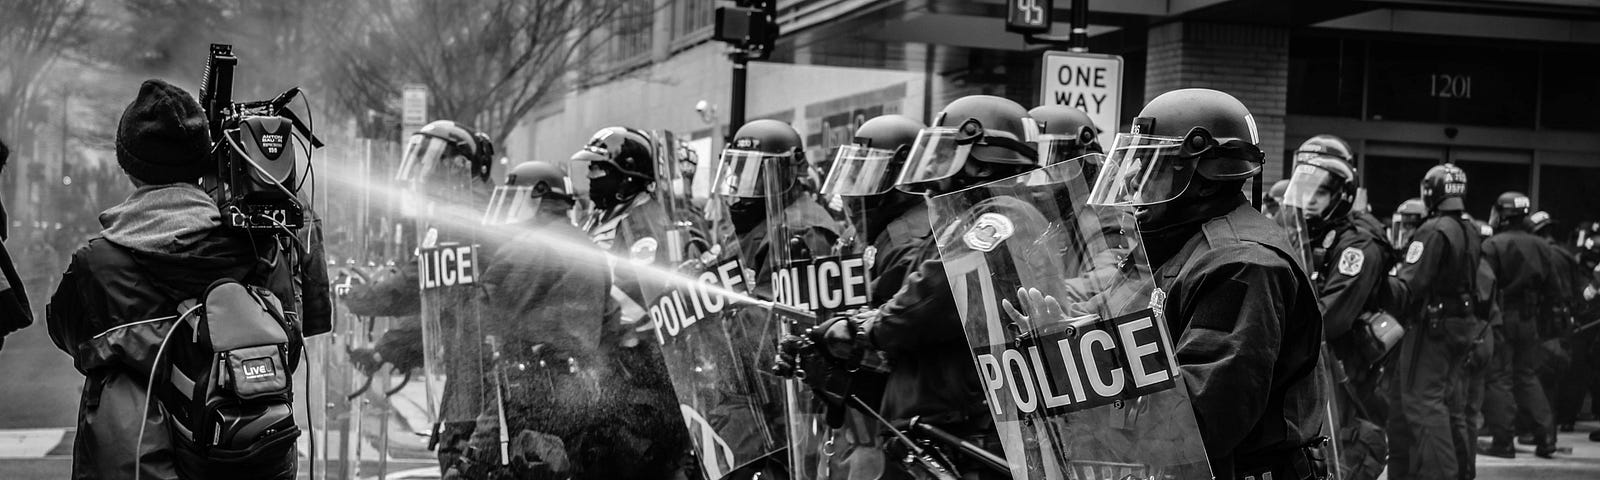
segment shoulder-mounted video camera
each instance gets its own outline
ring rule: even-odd
[[[305,209],[296,196],[298,189],[294,132],[311,144],[307,151],[324,145],[287,105],[301,92],[296,86],[272,99],[263,101],[234,102],[232,97],[234,68],[238,61],[229,44],[211,44],[203,78],[199,101],[204,109],[213,143],[212,154],[217,166],[216,185],[206,185],[221,210],[223,223],[226,227],[255,232],[287,232],[303,227]]]

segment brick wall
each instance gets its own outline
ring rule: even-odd
[[[1180,22],[1153,27],[1149,33],[1144,97],[1147,101],[1162,93],[1179,88],[1211,88],[1229,93],[1245,104],[1255,119],[1266,159],[1264,177],[1267,184],[1284,177],[1283,160],[1289,60],[1288,56],[1289,32],[1286,28],[1192,22]]]

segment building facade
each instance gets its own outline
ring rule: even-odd
[[[1469,176],[1468,212],[1483,219],[1496,196],[1507,190],[1523,191],[1567,228],[1581,220],[1600,220],[1600,198],[1585,191],[1600,184],[1600,116],[1590,113],[1600,101],[1600,82],[1591,75],[1600,63],[1600,4],[1589,0],[1429,0],[1355,1],[1205,0],[1089,0],[1089,51],[1123,57],[1121,122],[1101,128],[1122,131],[1148,99],[1177,87],[1211,87],[1236,95],[1253,111],[1268,159],[1264,183],[1284,177],[1293,147],[1315,134],[1343,136],[1358,152],[1357,168],[1376,214],[1386,216],[1400,201],[1417,195],[1417,180],[1428,167],[1447,160],[1462,166]],[[790,122],[804,135],[813,159],[823,158],[866,118],[882,113],[900,113],[926,121],[951,99],[974,93],[1000,95],[1030,106],[1039,104],[1042,52],[1065,47],[1069,0],[1055,0],[1054,30],[1031,41],[1004,30],[1005,0],[782,0],[778,2],[781,40],[770,61],[751,63],[746,118],[774,118]],[[580,87],[527,118],[511,142],[512,154],[564,161],[595,129],[614,124],[673,130],[693,138],[706,156],[718,149],[727,129],[732,66],[725,46],[710,39],[713,10],[728,3],[709,0],[658,0],[655,14],[630,21],[602,52],[597,71],[575,81]]]

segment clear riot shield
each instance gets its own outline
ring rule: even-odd
[[[861,255],[855,252],[835,252],[840,227],[816,198],[809,165],[792,165],[787,158],[763,157],[760,164],[762,186],[759,190],[766,198],[765,278],[756,278],[756,291],[769,292],[771,301],[811,315],[786,315],[774,309],[769,321],[776,325],[781,336],[797,336],[835,314],[868,305],[868,287],[867,268]],[[785,379],[782,383],[791,480],[807,480],[826,477],[828,442],[833,432],[824,419],[828,407],[823,398],[796,379]]]
[[[1161,309],[1163,298],[1141,249],[1131,209],[1084,206],[1091,184],[1082,176],[1083,159],[1074,159],[1021,175],[933,198],[934,230],[978,374],[1014,479],[1152,478],[1209,480],[1211,473],[1187,392],[1173,355],[1172,335]]]
[[[778,333],[765,308],[751,295],[753,270],[743,264],[743,250],[722,199],[714,197],[710,207],[714,221],[706,241],[709,245],[700,260],[690,259],[672,273],[676,280],[664,283],[648,307],[653,340],[658,344],[703,478],[715,480],[741,472],[762,470],[780,460],[786,451],[780,382],[771,372]]]
[[[1298,164],[1292,174],[1278,214],[1272,219],[1284,228],[1301,268],[1319,290],[1323,280],[1317,270],[1318,260],[1315,253],[1321,243],[1328,242],[1331,247],[1332,232],[1325,236],[1313,238],[1307,220],[1308,211],[1318,207],[1327,208],[1326,192],[1318,200],[1318,190],[1329,173],[1325,170],[1308,164]],[[1344,399],[1335,393],[1340,391],[1339,386],[1348,380],[1343,371],[1342,365],[1333,354],[1325,337],[1321,346],[1316,373],[1316,380],[1323,395],[1319,415],[1321,421],[1319,434],[1328,438],[1329,458],[1335,459],[1326,463],[1334,480],[1344,478],[1341,452],[1342,446],[1338,434],[1343,420],[1340,416]]]
[[[462,460],[451,455],[465,452],[467,439],[473,435],[479,415],[486,408],[504,409],[504,402],[493,396],[499,392],[494,383],[492,361],[497,352],[494,339],[483,323],[487,314],[479,285],[484,260],[488,252],[474,241],[472,234],[457,234],[455,239],[445,240],[437,227],[421,230],[416,259],[421,302],[420,322],[423,366],[420,384],[403,387],[390,403],[398,408],[409,408],[403,412],[411,439],[424,439],[436,452],[440,468],[451,468],[450,462]]]

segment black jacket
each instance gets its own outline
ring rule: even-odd
[[[183,252],[159,253],[129,250],[96,236],[75,252],[47,310],[47,322],[53,342],[74,359],[76,369],[85,376],[74,454],[73,479],[125,477],[135,466],[134,448],[141,447],[142,454],[137,462],[145,479],[175,479],[166,414],[155,411],[141,413],[146,392],[145,386],[162,338],[178,313],[178,302],[199,297],[211,282],[220,278],[244,279],[247,284],[267,285],[281,299],[293,297],[292,285],[269,283],[267,272],[252,269],[255,258],[248,242],[216,231]],[[136,440],[141,417],[147,425],[144,440]]]
[[[1382,225],[1368,213],[1356,211],[1331,226],[1321,238],[1313,238],[1313,259],[1320,302],[1323,312],[1325,338],[1334,343],[1347,333],[1358,316],[1365,312],[1377,310],[1382,307],[1382,289],[1387,287],[1385,279],[1392,262],[1393,249],[1383,234]]]
[[[32,311],[23,284],[14,264],[11,259],[4,243],[0,241],[0,341],[3,341],[3,337],[32,324]]]
[[[1560,293],[1564,283],[1553,270],[1551,253],[1546,240],[1522,229],[1504,229],[1481,243],[1483,259],[1494,271],[1502,307],[1519,319],[1531,319],[1548,296],[1552,302]]]
[[[1428,218],[1420,225],[1404,248],[1397,273],[1388,279],[1393,313],[1403,321],[1421,319],[1425,304],[1449,301],[1453,305],[1458,298],[1471,298],[1484,283],[1494,281],[1478,278],[1481,239],[1478,230],[1454,212],[1445,212]]]
[[[1300,270],[1282,229],[1258,212],[1239,195],[1227,212],[1204,222],[1170,258],[1155,266],[1156,282],[1166,293],[1164,312],[1171,331],[1178,333],[1175,355],[1189,390],[1204,444],[1217,478],[1231,478],[1237,471],[1279,464],[1315,437],[1331,432],[1319,432],[1321,392],[1314,375],[1322,340],[1322,317],[1308,276]]]

